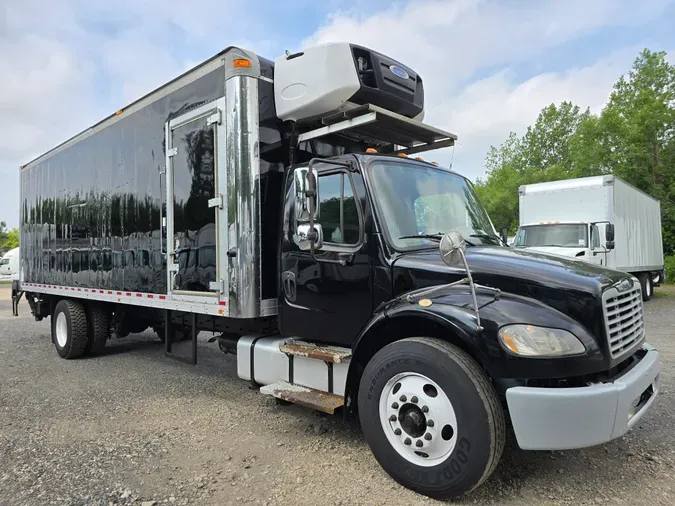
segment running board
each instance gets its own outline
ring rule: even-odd
[[[328,346],[322,346],[306,343],[295,342],[281,345],[279,349],[283,353],[288,355],[299,356],[331,363],[338,364],[346,362],[351,356],[351,351],[347,348],[343,348]]]
[[[334,414],[335,410],[343,406],[344,402],[343,396],[328,393],[298,385],[294,385],[283,381],[260,387],[261,394],[271,395],[276,398],[306,407],[330,414]]]

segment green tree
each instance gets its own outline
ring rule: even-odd
[[[19,228],[12,228],[7,234],[6,239],[4,243],[4,248],[8,250],[19,247]]]
[[[646,49],[637,56],[631,70],[616,82],[609,100],[600,115],[596,116],[568,102],[544,108],[533,125],[519,138],[513,131],[500,147],[491,147],[486,157],[486,178],[478,180],[476,188],[497,227],[507,227],[512,233],[518,225],[518,189],[520,185],[545,181],[604,174],[614,174],[660,200],[664,233],[664,247],[667,253],[675,251],[675,66],[668,64],[665,52],[653,52]]]

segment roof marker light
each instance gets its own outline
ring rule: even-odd
[[[366,153],[377,153],[377,149],[370,147],[366,149]]]
[[[233,62],[233,66],[236,68],[250,68],[251,66],[251,61],[247,59],[234,59]]]

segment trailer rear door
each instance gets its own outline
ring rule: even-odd
[[[219,225],[227,222],[225,200],[220,179],[225,177],[225,170],[219,171],[220,165],[225,163],[224,156],[219,156],[218,149],[225,146],[225,128],[221,125],[225,101],[219,100],[194,109],[170,120],[166,126],[167,167],[166,176],[166,202],[174,204],[166,207],[166,221],[165,236],[168,265],[168,281],[169,293],[206,296],[218,296],[224,289],[222,272],[225,266],[220,264]]]

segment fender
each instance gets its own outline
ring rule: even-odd
[[[601,345],[589,330],[566,314],[533,298],[502,292],[499,297],[479,290],[477,297],[483,330],[478,329],[469,290],[465,288],[452,288],[436,292],[423,307],[417,302],[411,303],[403,295],[379,307],[352,345],[352,355],[345,392],[345,404],[348,410],[353,410],[361,374],[370,358],[384,346],[402,338],[420,336],[434,337],[445,340],[463,349],[479,363],[493,379],[539,379],[568,378],[591,374],[609,369],[602,352]],[[582,343],[587,351],[581,356],[558,358],[540,358],[518,357],[508,353],[501,346],[498,339],[498,328],[509,324],[528,324],[567,330],[576,336]]]
[[[367,363],[376,352],[387,344],[406,337],[429,335],[446,340],[462,348],[483,364],[489,364],[487,343],[476,326],[474,312],[470,305],[462,306],[434,302],[428,307],[420,306],[417,302],[412,303],[400,297],[379,307],[357,337],[352,346],[352,358],[349,368],[345,393],[345,404],[348,412],[355,408],[354,398],[358,388],[358,381]],[[465,302],[469,302],[469,298],[464,295]]]

